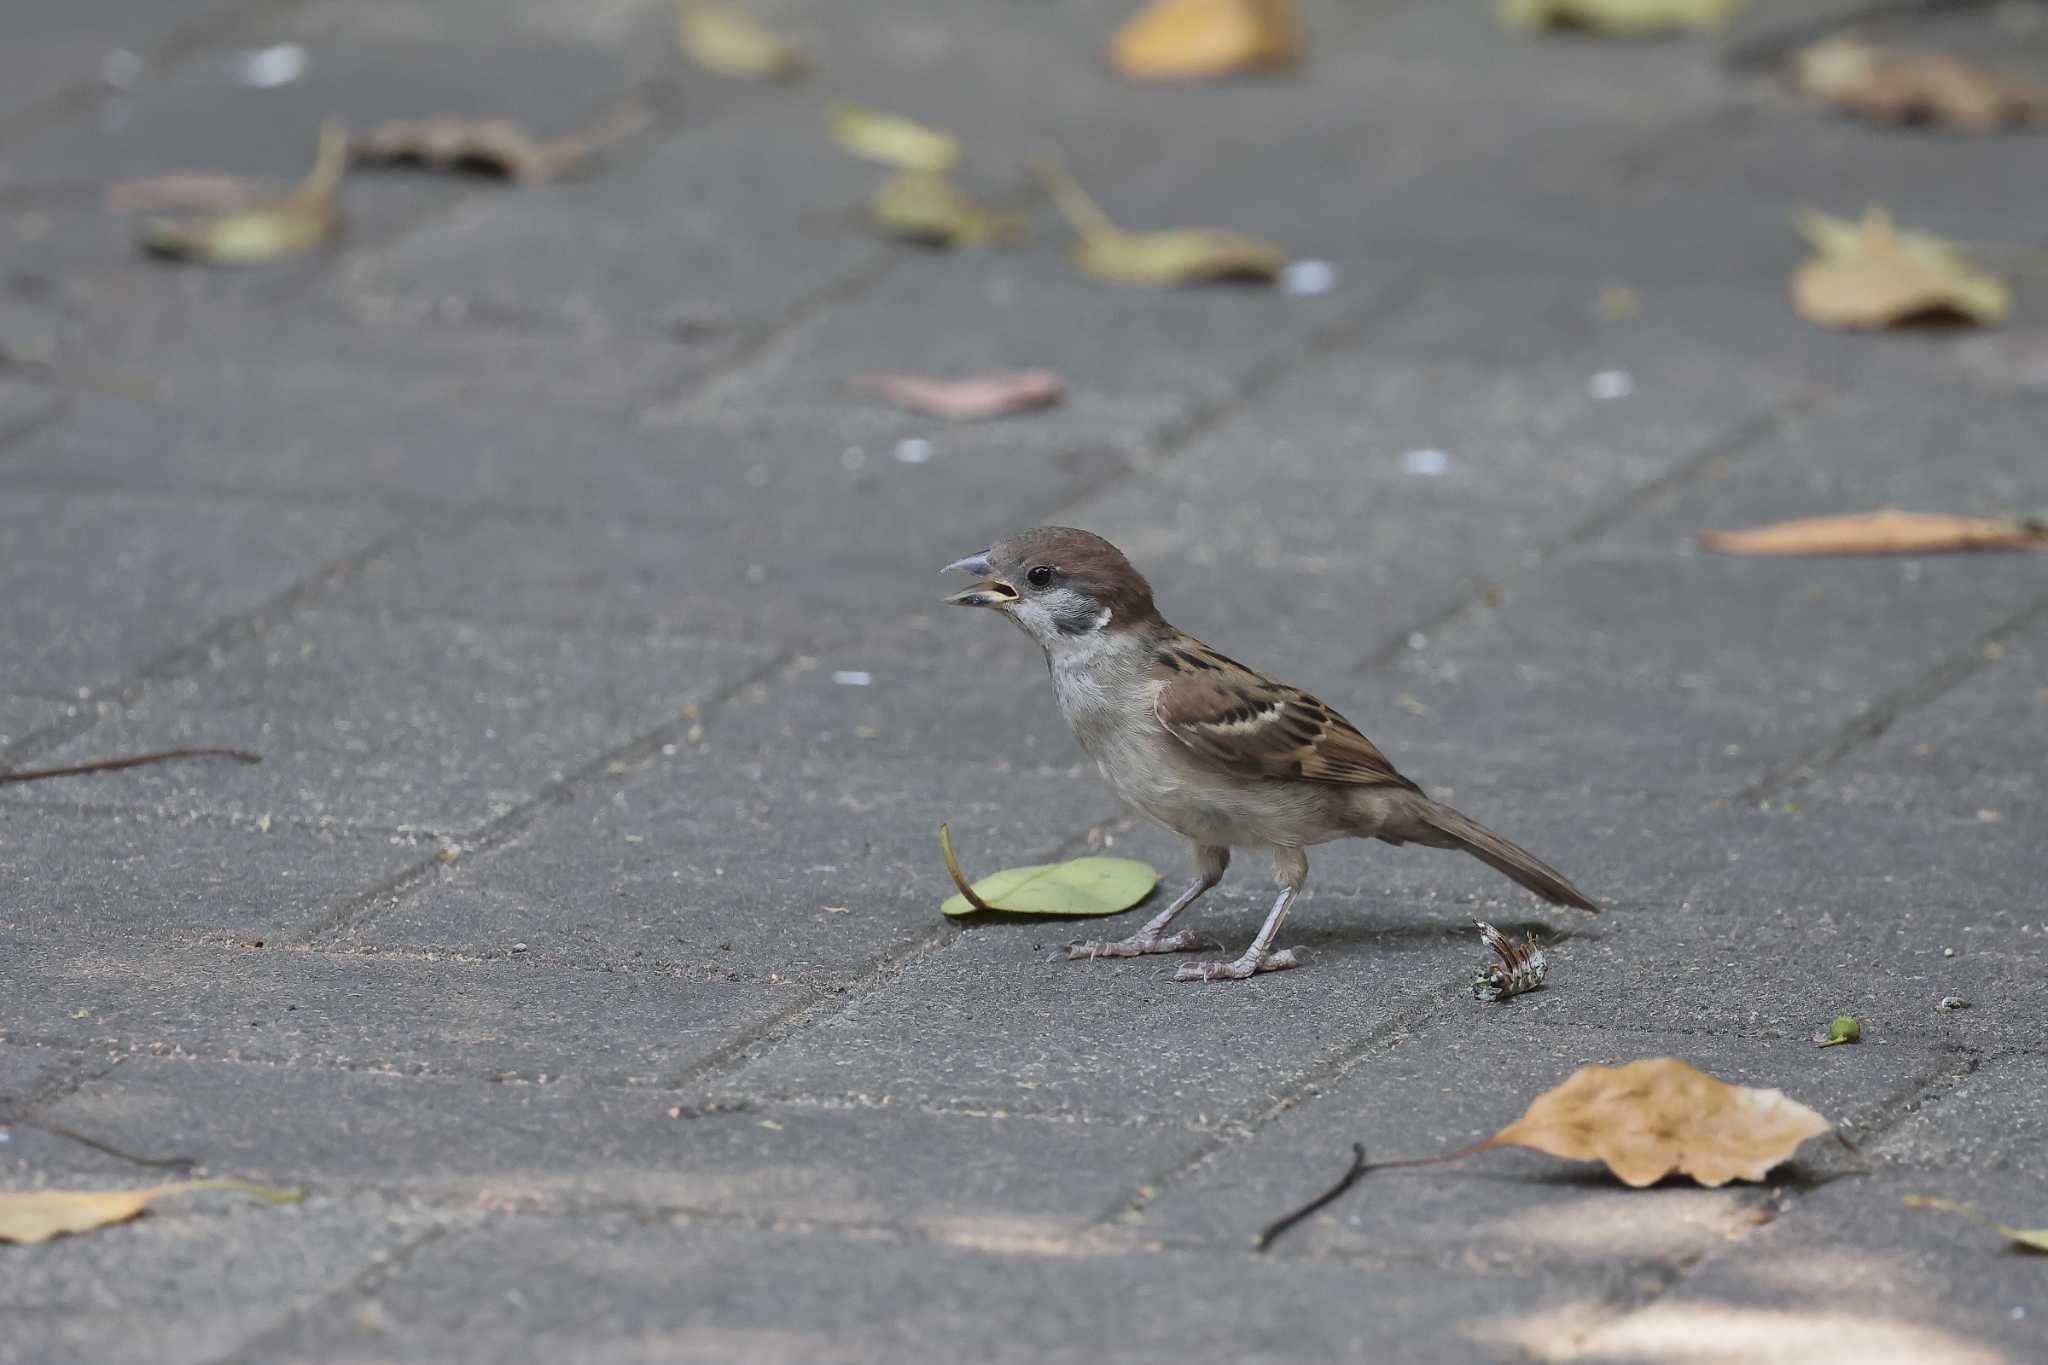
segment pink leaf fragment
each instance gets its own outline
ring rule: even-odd
[[[905,409],[952,420],[979,420],[1060,403],[1065,394],[1064,380],[1049,370],[1036,369],[957,380],[944,380],[910,375],[882,374],[862,376],[851,381],[855,390],[877,396]]]

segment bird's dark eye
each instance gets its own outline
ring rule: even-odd
[[[1030,585],[1036,588],[1044,588],[1050,585],[1055,575],[1054,567],[1047,565],[1037,565],[1028,570],[1026,577]]]

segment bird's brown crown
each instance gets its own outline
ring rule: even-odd
[[[1112,613],[1111,629],[1124,628],[1154,619],[1156,613],[1151,589],[1146,579],[1112,543],[1088,531],[1065,527],[1041,527],[1017,532],[996,542],[989,555],[996,566],[1021,580],[1034,566],[1051,566],[1063,582],[1108,607]]]

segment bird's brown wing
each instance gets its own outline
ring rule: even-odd
[[[1191,639],[1182,638],[1160,647],[1153,666],[1159,685],[1154,711],[1168,733],[1206,761],[1240,774],[1354,785],[1393,785],[1420,792],[1420,787],[1399,773],[1373,743],[1337,712],[1306,692],[1275,682]]]

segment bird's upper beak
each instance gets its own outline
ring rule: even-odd
[[[948,604],[965,606],[1000,607],[1018,599],[1019,595],[1014,587],[999,577],[992,576],[992,565],[987,551],[955,560],[941,572],[965,571],[987,576],[983,580],[944,599]]]

